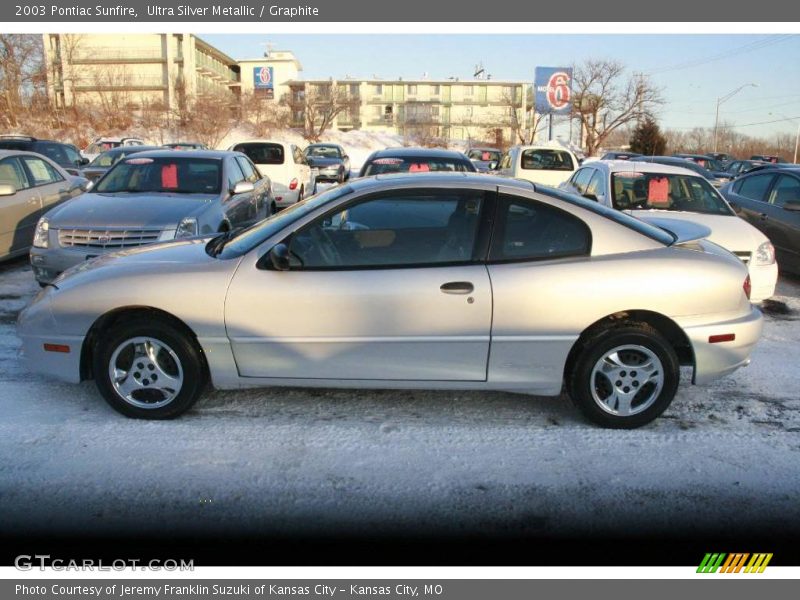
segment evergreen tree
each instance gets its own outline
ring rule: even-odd
[[[651,156],[664,155],[667,141],[655,120],[648,116],[634,130],[630,142],[630,151]]]

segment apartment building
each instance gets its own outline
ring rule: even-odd
[[[486,141],[502,145],[514,141],[514,132],[525,124],[526,115],[524,104],[530,83],[525,82],[484,79],[462,80],[455,79],[437,80],[426,79],[412,80],[354,79],[336,80],[290,81],[287,85],[291,92],[286,102],[292,107],[293,125],[301,126],[305,117],[305,110],[310,103],[329,104],[333,102],[342,107],[333,124],[339,130],[357,129],[378,131],[382,130],[408,135],[439,137],[447,139]]]
[[[218,93],[229,97],[233,103],[239,98],[241,89],[240,66],[235,60],[192,34],[44,34],[44,49],[48,75],[47,82],[49,100],[56,107],[65,107],[83,103],[119,106],[141,106],[145,104],[160,103],[174,109],[183,94],[190,97],[200,94]]]

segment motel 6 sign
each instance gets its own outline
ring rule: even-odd
[[[535,71],[535,80],[534,84],[535,96],[535,104],[537,112],[548,114],[562,114],[570,112],[572,100],[572,78],[573,72],[572,68],[537,67]]]
[[[273,89],[273,67],[261,66],[263,67],[254,67],[254,87],[258,89]]]

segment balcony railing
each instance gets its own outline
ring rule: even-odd
[[[167,85],[161,77],[157,76],[126,76],[117,78],[110,77],[101,79],[92,79],[74,82],[74,87],[75,91],[109,91],[132,90],[162,90],[167,89]]]
[[[115,63],[144,63],[165,62],[166,58],[163,54],[161,48],[142,48],[138,47],[124,48],[100,47],[94,47],[90,48],[78,48],[72,51],[68,57],[71,64],[92,64]]]

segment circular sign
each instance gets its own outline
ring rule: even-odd
[[[261,67],[258,72],[258,79],[260,83],[266,86],[270,84],[271,80],[271,69],[268,67]]]
[[[562,71],[553,73],[550,77],[547,84],[547,100],[549,105],[555,110],[559,110],[567,107],[570,103],[571,99],[570,78],[568,73]]]

